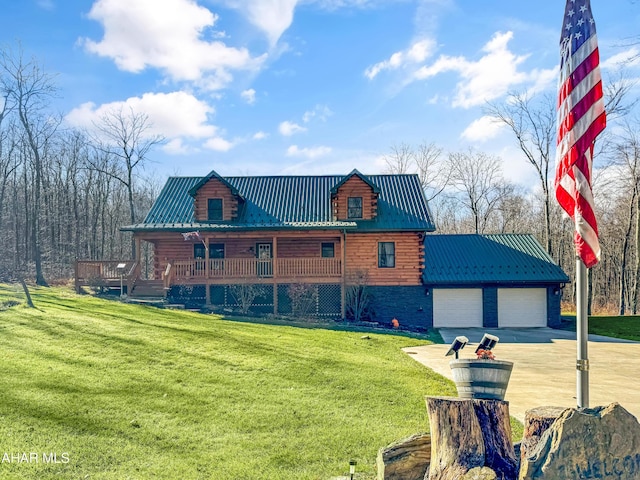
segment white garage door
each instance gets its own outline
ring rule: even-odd
[[[474,289],[433,289],[433,313],[434,327],[438,328],[447,327],[483,327],[483,312],[482,289],[476,288]]]
[[[503,288],[498,290],[498,327],[547,327],[547,293],[545,288]]]

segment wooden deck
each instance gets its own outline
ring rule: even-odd
[[[137,261],[129,260],[114,260],[102,261],[82,260],[75,263],[75,288],[78,293],[82,286],[114,288],[126,287],[128,292],[131,292],[140,272],[140,266]]]
[[[164,288],[169,289],[172,285],[205,283],[210,284],[275,283],[338,283],[343,275],[342,260],[334,258],[312,257],[314,258],[284,258],[274,259],[242,258],[177,260],[168,263],[161,276]],[[120,260],[98,261],[83,260],[75,263],[75,285],[78,292],[82,286],[120,288],[121,282],[128,292],[132,292],[140,273],[139,263],[131,260]]]

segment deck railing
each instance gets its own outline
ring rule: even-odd
[[[120,280],[131,291],[136,279],[140,273],[140,263],[132,260],[110,260],[106,261],[80,260],[75,263],[75,282],[77,291],[82,286],[108,286],[115,287],[120,285]],[[124,268],[118,268],[119,265],[124,265]]]
[[[342,274],[342,263],[340,259],[315,257],[316,258],[288,258],[272,259],[240,258],[210,259],[207,272],[207,259],[174,260],[168,263],[162,274],[163,285],[166,290],[172,285],[187,280],[199,280],[211,279],[254,279],[275,277],[302,281],[306,278],[339,278]],[[140,275],[140,262],[112,260],[114,261],[76,261],[76,288],[79,292],[80,286],[96,286],[119,287],[121,280],[128,292],[133,291],[136,280]],[[117,267],[124,264],[124,268]]]
[[[333,258],[322,258],[316,257],[314,258],[282,258],[277,260],[278,276],[289,277],[319,276],[322,277],[341,277],[341,260]]]
[[[331,258],[299,258],[267,259],[228,258],[224,259],[209,259],[208,278],[267,278],[275,276],[289,278],[322,277],[340,277],[342,273],[342,263],[339,259]],[[190,260],[178,260],[171,262],[171,280],[176,281],[187,279],[207,278],[206,259],[194,259]]]

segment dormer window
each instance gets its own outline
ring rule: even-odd
[[[348,208],[347,217],[350,219],[363,219],[362,201],[362,197],[348,197]]]
[[[209,198],[207,204],[208,209],[207,210],[207,221],[218,221],[223,220],[223,200],[220,198]]]

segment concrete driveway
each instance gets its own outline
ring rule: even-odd
[[[523,422],[525,412],[532,408],[547,405],[565,407],[576,407],[576,338],[575,333],[547,328],[501,329],[470,328],[466,329],[440,329],[440,333],[447,344],[415,347],[403,349],[412,358],[448,378],[452,379],[449,362],[453,357],[444,356],[455,336],[464,335],[471,341],[460,353],[460,358],[475,358],[475,348],[485,332],[498,336],[500,340],[493,351],[497,359],[512,361],[514,366],[505,399],[509,402],[510,414]],[[590,366],[590,407],[617,402],[640,420],[640,343],[599,336],[590,335],[588,347]]]

